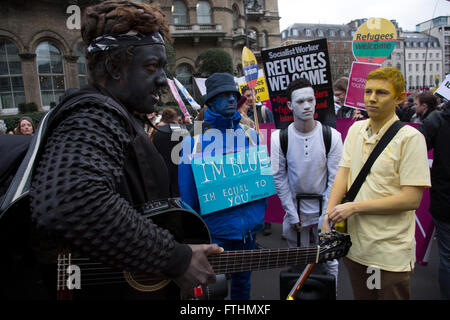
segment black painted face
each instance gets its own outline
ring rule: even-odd
[[[159,101],[159,92],[161,88],[167,85],[167,79],[164,70],[164,68],[167,63],[165,47],[161,45],[148,45],[144,46],[135,47],[132,60],[126,69],[122,74],[124,78],[120,86],[122,92],[116,94],[122,102],[131,111],[147,114],[154,112],[156,103]]]

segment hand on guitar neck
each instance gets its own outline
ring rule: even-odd
[[[192,250],[192,257],[187,271],[181,276],[174,280],[181,290],[181,295],[186,298],[193,297],[193,288],[201,285],[205,285],[216,282],[216,276],[211,265],[208,261],[207,256],[222,253],[224,249],[215,244],[210,245],[189,245]]]

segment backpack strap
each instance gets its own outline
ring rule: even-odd
[[[288,127],[287,127],[280,129],[280,146],[284,156],[286,157],[287,156],[288,142]]]
[[[326,157],[328,157],[329,152],[331,148],[331,136],[332,138],[331,130],[330,126],[323,124],[322,125],[322,129],[324,142],[326,154]]]

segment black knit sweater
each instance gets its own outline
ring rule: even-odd
[[[112,266],[134,272],[163,273],[171,277],[176,277],[184,273],[189,264],[192,252],[187,245],[179,244],[168,231],[162,229],[143,217],[134,209],[133,194],[128,195],[119,192],[124,179],[129,179],[130,164],[125,171],[129,157],[130,150],[136,150],[134,143],[136,135],[127,124],[129,120],[110,106],[90,103],[76,105],[65,112],[64,116],[51,133],[33,175],[30,193],[30,204],[33,218],[38,228],[60,239],[82,253]],[[144,179],[157,179],[167,173],[164,163],[150,154],[152,171]],[[160,181],[152,181],[155,187],[153,199],[161,196],[158,191]],[[132,154],[134,158],[142,155]],[[127,183],[132,185],[134,180]],[[152,144],[150,150],[155,149]]]

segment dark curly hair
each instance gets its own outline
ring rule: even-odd
[[[165,20],[165,15],[157,3],[147,4],[124,0],[116,1],[112,0],[103,2],[99,4],[88,7],[83,11],[81,34],[86,47],[97,37],[106,34],[122,34],[134,30],[144,34],[158,31],[170,41],[169,29]],[[126,66],[132,60],[134,46],[129,46],[108,51],[98,52],[86,55],[87,62],[90,80],[94,82],[98,82],[106,78],[107,74],[104,61],[108,60],[112,63],[118,66]]]

